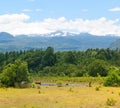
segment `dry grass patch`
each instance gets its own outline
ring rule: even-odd
[[[103,88],[99,91],[97,91],[96,92],[95,87],[58,87],[42,87],[39,89],[35,88],[23,89],[18,89],[10,88],[6,89],[2,88],[0,90],[0,108],[107,108],[107,107],[111,108],[111,106],[107,106],[106,103],[107,99],[111,97],[116,100],[116,103],[114,107],[112,108],[119,108],[120,104],[120,97],[118,94],[118,93],[120,90],[120,88],[110,87],[101,87]],[[40,94],[39,92],[40,90]],[[115,93],[112,93],[113,92]]]

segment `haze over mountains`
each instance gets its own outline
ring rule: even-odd
[[[48,34],[40,35],[24,35],[14,36],[10,34],[5,32],[1,32],[0,35],[0,52],[13,51],[25,50],[34,49],[45,49],[49,46],[53,47],[56,50],[54,51],[59,51],[76,50],[85,50],[89,48],[113,48],[112,45],[114,45],[113,43],[119,39],[120,39],[120,37],[118,36],[114,36],[110,35],[106,36],[97,36],[86,33],[77,34],[73,33],[58,31]],[[114,46],[114,48],[115,50],[116,46]]]
[[[120,49],[120,39],[119,39],[115,41],[110,45],[111,50],[112,49],[117,49],[115,48]]]

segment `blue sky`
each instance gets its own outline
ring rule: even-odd
[[[17,34],[40,34],[52,32],[58,30],[60,30],[72,32],[88,32],[92,34],[99,35],[105,35],[109,34],[120,35],[120,32],[117,30],[120,29],[120,20],[119,22],[120,14],[120,0],[0,0],[0,25],[1,23],[0,31],[5,31],[16,35]],[[113,27],[112,30],[109,26]],[[18,26],[14,25],[18,23]],[[6,23],[4,19],[8,20],[6,21]],[[72,26],[71,28],[68,26]],[[102,29],[105,28],[105,30]]]

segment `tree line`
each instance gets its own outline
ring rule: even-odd
[[[19,51],[15,51],[3,53],[0,53],[0,70],[1,74],[2,72],[7,65],[11,63],[15,63],[16,60],[20,60],[26,62],[28,66],[28,69],[31,74],[37,74],[41,76],[60,76],[79,77],[88,75],[94,77],[99,75],[100,76],[107,76],[112,69],[117,68],[119,71],[120,63],[120,51],[116,49],[117,50],[103,49],[89,49],[85,51],[62,51],[64,52],[57,51],[56,53],[52,47],[49,47],[45,50],[37,50]]]

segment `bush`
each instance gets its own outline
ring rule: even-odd
[[[108,76],[105,80],[104,85],[107,86],[120,86],[120,77],[118,73],[114,72],[113,72],[109,75]]]
[[[117,101],[115,99],[111,98],[107,98],[106,104],[109,106],[115,106],[115,105]]]
[[[101,86],[96,86],[95,90],[98,91],[100,91]]]
[[[56,83],[58,87],[62,87],[63,85],[63,81],[57,81]]]

